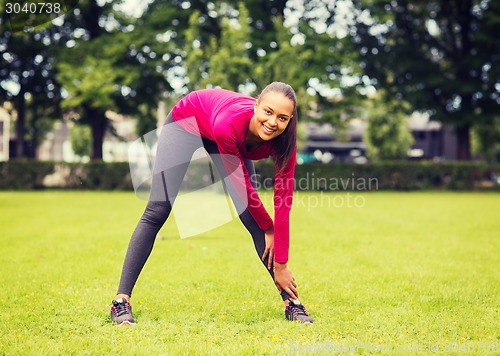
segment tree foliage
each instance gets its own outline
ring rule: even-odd
[[[474,125],[472,132],[472,152],[487,161],[494,163],[499,162],[500,154],[500,114],[495,116],[491,116],[489,122],[484,122]]]
[[[413,142],[413,137],[410,131],[408,117],[401,108],[409,109],[409,105],[400,101],[385,97],[383,90],[375,97],[365,102],[365,108],[362,110],[367,116],[368,127],[365,136],[367,147],[367,153],[370,158],[375,161],[384,160],[400,160],[406,158]]]
[[[202,86],[217,86],[237,91],[239,86],[251,80],[250,77],[252,62],[249,57],[248,51],[251,45],[250,28],[248,22],[248,11],[243,2],[238,5],[238,18],[232,19],[227,17],[222,19],[221,24],[221,34],[219,39],[211,36],[209,47],[207,51],[208,65],[208,74],[202,81]]]
[[[92,158],[101,158],[104,135],[110,129],[106,111],[110,110],[137,118],[139,136],[157,127],[157,105],[161,101],[173,102],[186,91],[217,86],[254,94],[272,81],[286,81],[296,88],[301,120],[320,120],[341,127],[364,110],[370,119],[372,151],[375,144],[379,146],[375,156],[382,158],[400,156],[408,142],[402,122],[404,115],[416,110],[429,112],[432,118],[457,128],[461,158],[469,158],[469,131],[474,131],[478,148],[485,157],[491,157],[498,142],[499,66],[499,40],[496,34],[500,17],[500,2],[490,0],[468,0],[451,2],[446,0],[305,0],[301,1],[225,0],[152,0],[139,18],[132,18],[118,10],[119,1],[72,0],[63,21],[48,22],[34,29],[8,30],[4,11],[0,20],[0,100],[12,102],[18,114],[16,125],[18,157],[29,152],[32,156],[51,119],[61,119],[62,111],[76,113],[80,123],[92,129]],[[379,91],[379,99],[372,101],[366,93]],[[392,139],[401,151],[387,146]],[[380,132],[385,132],[385,142],[381,141]]]
[[[44,24],[26,31],[21,31],[18,23],[14,28],[2,8],[0,19],[0,101],[11,101],[17,113],[17,119],[15,123],[16,143],[14,154],[18,158],[35,156],[36,147],[40,142],[44,134],[50,127],[50,122],[59,116],[60,86],[56,79],[56,72],[54,66],[54,55],[51,45],[64,38],[64,33],[59,33],[48,24]]]
[[[467,160],[470,156],[470,143],[469,136],[470,128],[479,124],[484,125],[492,121],[492,116],[497,115],[500,96],[498,88],[499,66],[500,59],[498,52],[500,41],[498,36],[493,29],[497,26],[500,18],[500,5],[498,1],[480,0],[449,1],[445,0],[402,0],[394,1],[372,0],[353,0],[357,16],[351,30],[352,43],[360,55],[360,61],[365,73],[376,81],[376,86],[385,90],[394,98],[407,100],[411,105],[411,109],[430,112],[432,118],[456,127],[459,144],[458,149],[458,157]]]
[[[169,66],[169,59],[160,53],[169,49],[158,36],[158,32],[152,32],[148,26],[140,27],[141,23],[113,10],[114,1],[100,6],[93,0],[79,3],[73,17],[69,17],[66,24],[74,34],[81,33],[86,35],[74,36],[72,45],[61,50],[58,67],[60,71],[59,79],[64,83],[67,94],[63,104],[65,108],[79,112],[82,123],[90,125],[92,132],[92,159],[102,159],[102,145],[105,133],[109,126],[109,121],[106,116],[106,111],[116,111],[121,114],[139,116],[139,134],[143,134],[156,127],[156,109],[164,91],[171,89],[165,77],[165,71]],[[147,16],[140,21],[150,21]]]
[[[71,142],[71,146],[74,153],[81,159],[84,157],[90,157],[91,153],[91,147],[92,139],[90,127],[87,125],[77,125],[71,129],[70,138]]]

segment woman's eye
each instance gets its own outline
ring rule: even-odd
[[[268,110],[265,110],[265,113],[269,115],[272,113]]]

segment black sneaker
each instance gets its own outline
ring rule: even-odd
[[[135,322],[132,313],[132,309],[131,305],[125,298],[121,298],[112,301],[110,312],[112,321],[120,325],[134,324]]]
[[[306,311],[305,307],[301,304],[299,300],[295,300],[289,299],[289,304],[285,308],[285,315],[288,320],[293,321],[297,321],[301,323],[308,324],[313,323],[313,319]]]

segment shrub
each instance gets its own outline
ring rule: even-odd
[[[424,190],[435,189],[468,190],[491,189],[500,190],[500,186],[494,181],[500,174],[500,166],[477,162],[403,162],[384,162],[361,165],[345,164],[328,164],[310,163],[296,166],[296,190]],[[28,190],[48,188],[103,190],[133,190],[128,162],[109,163],[100,161],[92,161],[88,163],[63,163],[22,160],[0,162],[0,190]],[[198,189],[210,184],[211,174],[206,164],[194,163],[189,168],[183,187],[190,189]],[[267,161],[261,161],[256,164],[258,187],[271,189],[274,178],[274,163]]]
[[[439,163],[427,162],[394,161],[390,162],[371,163],[363,165],[356,165],[344,163],[327,165],[315,163],[310,163],[297,166],[295,178],[296,182],[296,189],[301,190],[412,190],[437,189],[468,190],[490,188],[500,189],[492,180],[500,170],[500,166],[494,166],[479,162],[443,162]],[[274,165],[266,162],[256,165],[259,184],[269,186],[265,183],[274,177]]]
[[[0,162],[0,189],[25,190],[30,190],[43,188],[43,179],[54,171],[54,164],[50,162],[46,162],[25,160],[13,160],[15,161]]]

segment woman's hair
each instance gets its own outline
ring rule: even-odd
[[[294,106],[292,116],[284,132],[272,140],[273,147],[276,155],[275,159],[280,172],[287,165],[296,146],[297,136],[297,123],[298,119],[297,108],[297,101],[295,92],[291,86],[282,82],[272,82],[263,89],[257,99],[258,101],[267,94],[272,92],[281,93],[293,102]]]

